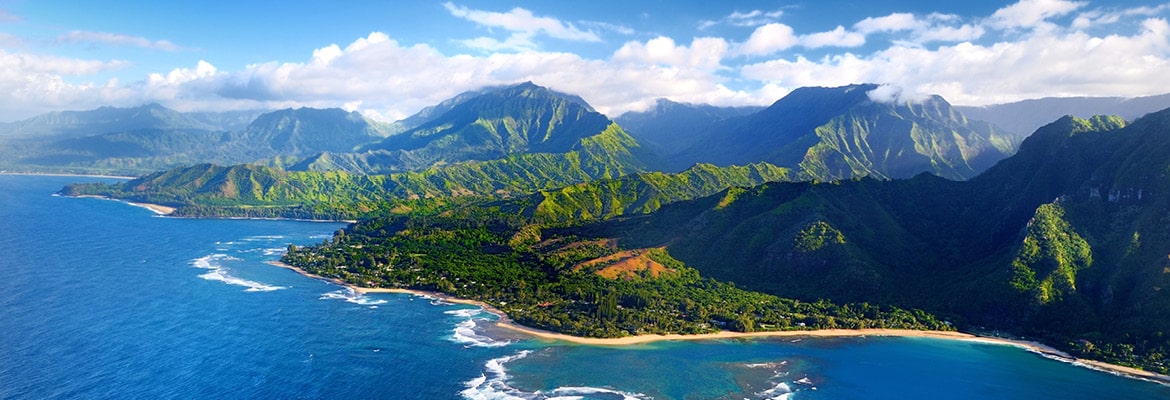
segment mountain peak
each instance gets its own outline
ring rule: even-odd
[[[483,93],[486,95],[494,95],[505,98],[522,98],[539,99],[560,100],[577,104],[584,107],[590,111],[595,111],[592,106],[579,96],[555,91],[549,88],[538,85],[530,81],[526,81],[518,84],[500,87],[494,90],[488,90]]]
[[[365,151],[383,151],[394,161],[391,170],[413,170],[425,168],[435,164],[475,159],[485,160],[523,153],[565,153],[578,146],[582,140],[603,132],[613,122],[594,109],[580,97],[557,92],[529,81],[513,85],[482,89],[478,94],[451,105],[448,109],[411,129],[391,136],[380,142],[364,147]]]

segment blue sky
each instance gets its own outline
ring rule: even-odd
[[[1170,93],[1170,3],[1131,0],[1103,1],[1033,0],[985,2],[887,1],[748,1],[732,2],[624,1],[567,2],[425,1],[262,1],[212,2],[0,0],[0,121],[13,121],[49,111],[159,103],[184,111],[300,107],[342,107],[384,120],[396,120],[465,90],[528,81],[581,96],[610,116],[646,107],[657,98],[722,105],[767,105],[800,86],[833,86],[862,82],[885,83],[899,88],[905,97],[937,93],[956,104],[979,105],[1050,96],[1135,96]]]

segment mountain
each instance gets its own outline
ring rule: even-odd
[[[1025,100],[1017,102],[984,106],[958,106],[954,108],[971,118],[986,121],[1014,134],[1025,135],[1034,131],[1038,128],[1066,115],[1086,118],[1096,115],[1117,115],[1127,120],[1133,120],[1146,114],[1170,107],[1170,94],[1153,96],[1128,98],[1118,97],[1055,97]]]
[[[625,215],[650,213],[667,204],[711,195],[728,188],[753,186],[769,182],[792,181],[795,177],[791,170],[763,163],[741,166],[720,167],[709,164],[697,164],[680,173],[644,172],[607,179],[601,179],[554,189],[547,189],[519,199],[502,202],[501,209],[548,224],[578,223],[607,219]]]
[[[141,129],[136,130],[58,139],[49,141],[17,140],[8,143],[8,152],[0,152],[0,163],[26,168],[64,169],[75,168],[80,171],[113,171],[119,173],[147,172],[180,165],[204,162],[231,162],[240,160],[241,156],[226,149],[220,144],[231,140],[231,133],[191,129]]]
[[[304,170],[284,171],[256,166],[223,167],[200,165],[152,174],[120,185],[79,186],[66,191],[71,194],[95,194],[180,206],[192,215],[303,216],[355,218],[375,210],[403,209],[405,203],[446,203],[451,198],[502,198],[519,196],[594,180],[614,178],[646,170],[639,144],[618,126],[577,97],[564,95],[528,83],[486,92],[463,102],[416,129],[389,137],[372,145],[396,149],[360,153],[360,157],[348,157],[356,153],[323,153],[307,158]],[[313,127],[312,132],[332,132],[329,125],[288,122],[286,115],[306,116],[302,109],[261,116],[253,126],[275,127],[280,129],[246,130],[243,138],[272,144],[273,149],[295,150],[298,143],[315,143],[298,134],[296,127]],[[357,161],[363,173],[315,170],[327,161],[333,167]],[[374,175],[364,174],[370,169],[401,168],[407,164],[421,169]],[[350,115],[350,124],[362,124]],[[313,207],[307,212],[302,205]]]
[[[225,164],[264,162],[275,165],[290,158],[297,159],[325,151],[349,151],[357,146],[384,138],[387,126],[339,109],[287,109],[262,114],[257,112],[183,113],[154,104],[131,109],[105,108],[90,111],[52,113],[16,123],[13,136],[0,138],[0,164],[17,170],[96,172],[138,175],[175,167],[209,162]]]
[[[803,179],[818,180],[845,179],[856,176],[871,176],[879,178],[906,178],[921,172],[929,172],[951,179],[966,179],[972,177],[1013,152],[1018,139],[999,131],[989,124],[970,120],[957,112],[941,97],[933,96],[921,101],[890,102],[873,100],[870,95],[879,85],[866,84],[831,88],[808,87],[795,90],[766,109],[746,116],[729,118],[714,124],[690,145],[676,152],[663,154],[663,159],[670,160],[676,169],[698,162],[728,165],[762,161],[799,170]]]
[[[241,120],[249,121],[260,112],[252,111],[217,113],[184,113],[170,109],[156,103],[136,107],[126,108],[106,107],[85,111],[71,111],[51,112],[21,121],[0,125],[0,137],[43,138],[52,136],[63,137],[76,137],[97,135],[107,133],[154,129],[165,130],[176,129],[187,130],[228,131],[238,128]]]
[[[664,247],[671,256],[713,278],[749,289],[807,301],[865,302],[923,309],[975,330],[1000,330],[1038,338],[1075,354],[1166,372],[1168,367],[1163,357],[1170,349],[1170,294],[1162,289],[1170,285],[1170,267],[1165,254],[1170,245],[1170,144],[1170,110],[1163,110],[1127,124],[1120,117],[1064,118],[1043,127],[1022,143],[1019,152],[969,181],[949,181],[925,173],[906,180],[882,181],[866,178],[826,183],[771,183],[749,188],[733,188],[711,197],[666,205],[654,213],[618,218],[580,228],[575,234],[588,238],[610,238],[632,248]]]
[[[408,117],[390,124],[393,128],[393,133],[400,133],[417,127],[449,111],[456,106],[468,100],[479,96],[487,92],[504,87],[490,87],[467,91],[461,93],[451,98],[442,101],[435,105],[426,107],[414,114]]]
[[[447,111],[414,128],[362,147],[360,151],[349,154],[334,153],[315,157],[292,167],[299,170],[344,170],[363,173],[381,173],[420,170],[433,166],[466,161],[496,159],[516,154],[539,153],[565,153],[573,150],[581,140],[604,131],[612,122],[579,97],[560,93],[527,82],[520,84],[477,92],[464,99],[457,98],[444,103],[450,105]]]
[[[760,111],[764,107],[719,107],[703,104],[699,105],[675,102],[661,97],[650,109],[640,112],[627,112],[614,119],[636,139],[653,151],[664,153],[673,153],[692,145],[694,140],[702,136],[702,132],[711,128],[714,124],[731,118],[744,116]]]
[[[349,112],[339,109],[292,108],[261,114],[233,139],[256,153],[256,159],[279,156],[286,157],[300,157],[327,151],[335,152],[350,151],[361,145],[383,138],[388,135],[381,130],[381,125],[368,119],[356,112]]]

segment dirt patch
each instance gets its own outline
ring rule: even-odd
[[[663,273],[671,271],[666,266],[650,258],[647,254],[648,249],[634,249],[620,252],[607,256],[579,263],[573,267],[574,270],[597,269],[594,273],[608,279],[633,279],[647,274],[653,278],[657,278]]]

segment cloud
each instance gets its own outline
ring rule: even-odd
[[[169,41],[163,40],[152,41],[146,38],[121,34],[102,32],[80,31],[72,31],[57,37],[57,43],[79,43],[102,44],[116,46],[126,46],[167,51],[178,51],[184,48]]]
[[[736,54],[747,55],[766,55],[771,54],[788,49],[800,43],[800,39],[795,34],[794,29],[787,25],[779,23],[769,23],[755,29],[748,39],[737,47]]]
[[[900,40],[905,43],[924,44],[934,42],[958,42],[978,39],[984,35],[985,30],[982,26],[971,24],[955,24],[961,22],[961,18],[955,15],[934,13],[921,17],[908,13],[894,13],[886,16],[865,18],[854,25],[854,29],[861,34],[868,35],[878,33],[906,33],[910,35]]]
[[[857,47],[866,44],[866,37],[863,33],[852,31],[847,31],[842,25],[831,31],[801,35],[797,35],[792,27],[779,23],[770,23],[756,28],[746,41],[738,44],[732,54],[739,56],[764,56],[774,54],[798,46],[805,48],[812,49],[827,47]]]
[[[1170,85],[1170,75],[1163,73],[1170,65],[1170,25],[1163,19],[1147,19],[1142,23],[1140,32],[1131,36],[1118,35],[1094,36],[1082,32],[1031,35],[1014,42],[1000,42],[983,45],[966,42],[931,49],[898,45],[867,55],[844,54],[828,56],[815,60],[799,57],[794,60],[778,59],[747,65],[740,69],[741,78],[758,80],[779,87],[791,88],[818,85],[840,85],[863,82],[886,82],[916,93],[938,93],[953,103],[978,105],[1050,96],[1118,95],[1129,96],[1160,94]]]
[[[458,55],[448,56],[427,45],[404,46],[383,33],[375,32],[346,46],[329,45],[317,49],[303,62],[269,63],[250,65],[239,71],[222,71],[204,60],[194,66],[150,75],[144,80],[121,87],[136,95],[119,98],[107,96],[112,105],[132,105],[153,100],[180,109],[269,108],[301,106],[320,107],[344,107],[360,111],[372,117],[393,120],[402,118],[461,92],[486,86],[531,81],[557,90],[582,95],[600,111],[616,115],[628,110],[645,108],[657,97],[669,96],[680,101],[713,102],[724,104],[757,104],[762,100],[747,92],[729,90],[720,84],[716,73],[726,68],[718,64],[729,45],[719,38],[696,38],[688,45],[677,44],[665,37],[642,42],[629,42],[607,60],[589,60],[570,53],[542,52],[502,53],[483,56]]]
[[[988,19],[988,26],[999,29],[1011,29],[1026,28],[1041,29],[1049,26],[1048,19],[1069,14],[1087,4],[1086,2],[1082,2],[1062,0],[1021,0],[1016,3],[998,10]]]
[[[735,11],[728,15],[718,20],[705,20],[700,22],[698,26],[699,30],[705,30],[718,25],[724,24],[741,27],[756,27],[762,25],[778,22],[779,18],[783,15],[783,10],[776,10],[767,12],[759,10],[752,10],[745,12]]]
[[[622,25],[596,21],[579,21],[577,22],[583,26],[595,27],[600,30],[609,31],[628,36],[637,33],[635,29]]]
[[[1130,96],[1161,94],[1170,83],[1170,26],[1164,17],[1167,7],[1091,9],[1078,3],[1050,2],[1041,4],[1073,4],[1073,9],[1033,7],[1031,13],[1020,11],[1036,2],[1020,2],[996,11],[995,23],[1041,19],[1053,28],[1045,30],[994,28],[992,17],[897,13],[869,18],[825,32],[800,32],[777,21],[742,30],[741,36],[685,38],[662,36],[625,41],[609,54],[590,59],[576,54],[538,49],[535,37],[553,37],[540,28],[518,31],[513,18],[525,18],[532,13],[490,13],[503,19],[481,18],[504,32],[498,36],[470,39],[476,47],[523,51],[449,55],[430,45],[402,43],[378,31],[348,43],[328,44],[305,52],[302,58],[220,69],[213,59],[120,80],[97,81],[94,76],[127,67],[128,61],[75,59],[0,50],[0,120],[11,120],[50,110],[91,108],[102,105],[129,106],[155,101],[182,110],[212,110],[291,107],[346,107],[380,119],[397,120],[466,90],[527,81],[583,97],[599,110],[612,116],[650,106],[656,98],[667,97],[676,101],[722,105],[765,105],[801,86],[832,86],[868,82],[889,84],[873,94],[877,99],[915,99],[919,93],[939,94],[955,104],[979,105],[1040,97],[1093,95]],[[1079,29],[1074,26],[1081,16],[1091,23],[1110,24],[1109,29]],[[743,20],[769,16],[749,11],[735,17]],[[466,12],[470,21],[474,11],[448,4],[454,12]],[[578,22],[578,26],[606,32],[602,27]],[[805,56],[794,50],[818,48]],[[566,29],[579,29],[552,19]]]
[[[912,91],[908,91],[899,86],[888,84],[884,84],[866,93],[867,97],[872,101],[880,103],[890,104],[907,103],[920,103],[931,97],[930,95],[918,93]]]
[[[1152,17],[1164,14],[1170,11],[1170,3],[1152,7],[1146,6],[1124,9],[1096,9],[1083,12],[1078,15],[1071,26],[1076,29],[1086,29],[1114,24],[1137,17]]]
[[[881,17],[867,17],[853,26],[859,33],[868,34],[878,32],[894,32],[910,30],[917,30],[923,28],[925,24],[912,14],[908,13],[895,13]]]
[[[125,68],[129,63],[125,61],[113,60],[109,61],[77,59],[45,55],[14,53],[0,50],[0,93],[4,94],[0,99],[0,117],[9,120],[28,117],[35,114],[54,110],[88,108],[111,104],[120,104],[123,96],[133,95],[133,91],[117,87],[116,82],[103,84],[70,82],[76,78]]]
[[[722,38],[695,38],[689,47],[676,45],[672,38],[660,36],[643,43],[635,41],[627,43],[613,54],[613,59],[618,61],[639,63],[651,65],[662,65],[697,68],[705,70],[715,70],[721,67],[720,63],[728,48],[728,44]]]
[[[842,26],[838,26],[832,31],[815,33],[801,36],[800,41],[801,45],[807,48],[836,47],[856,47],[864,45],[866,41],[866,36],[861,33],[848,31]]]
[[[505,13],[471,9],[448,2],[443,4],[451,15],[476,23],[489,28],[500,28],[513,33],[508,39],[503,41],[486,37],[460,41],[466,46],[491,51],[510,49],[517,50],[531,50],[537,47],[532,38],[539,34],[543,34],[553,38],[572,41],[601,42],[601,38],[595,32],[579,29],[570,23],[566,23],[555,18],[535,16],[531,11],[517,7]]]

